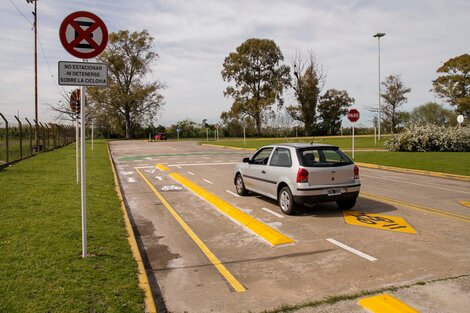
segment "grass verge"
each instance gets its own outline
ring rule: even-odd
[[[355,161],[410,169],[414,169],[470,176],[470,153],[466,152],[399,152],[375,151],[374,137],[366,136],[360,136],[355,139],[355,156]],[[296,138],[256,139],[252,139],[246,140],[246,146],[242,139],[230,140],[226,140],[215,142],[208,142],[212,144],[242,148],[258,148],[265,145],[278,143],[293,142],[312,142],[312,137],[305,137],[294,140]],[[346,150],[351,149],[351,137],[341,137],[315,137],[313,142],[332,144]],[[377,149],[383,149],[383,139]],[[359,151],[362,149],[372,149],[369,151]],[[351,156],[351,151],[346,151],[347,155]]]
[[[75,170],[75,146],[72,145],[25,160],[0,172],[0,214],[0,278],[0,312],[144,312],[144,296],[138,285],[136,266],[129,247],[119,200],[114,189],[114,181],[105,141],[95,141],[94,152],[87,148],[87,188],[88,252],[92,257],[81,259],[81,233],[80,188],[76,183]]]

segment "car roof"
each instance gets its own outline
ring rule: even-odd
[[[264,146],[267,147],[292,147],[296,149],[312,148],[339,148],[336,146],[331,145],[327,144],[313,143],[283,143],[279,144],[275,144]]]

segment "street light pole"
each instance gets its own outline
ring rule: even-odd
[[[39,129],[38,122],[39,124],[38,115],[38,86],[37,63],[37,1],[39,0],[26,0],[27,3],[33,3],[34,1],[34,12],[32,12],[34,16],[34,26],[33,24],[34,30],[34,58],[35,80],[35,145],[37,153],[40,149],[39,148]]]
[[[373,37],[377,38],[378,40],[378,85],[379,95],[378,114],[378,139],[380,142],[381,138],[381,90],[380,86],[381,74],[381,70],[380,51],[380,38],[386,35],[385,33],[376,33]]]

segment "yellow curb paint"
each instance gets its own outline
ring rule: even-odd
[[[189,236],[196,244],[204,254],[236,292],[242,292],[246,291],[245,287],[236,279],[220,261],[212,252],[194,232],[179,215],[170,205],[157,190],[152,184],[139,169],[136,168],[137,173],[139,174],[153,192],[172,215]]]
[[[462,205],[470,208],[470,202],[468,201],[459,200],[458,203]]]
[[[356,165],[367,168],[380,169],[393,171],[407,173],[408,173],[431,176],[436,177],[453,179],[466,181],[470,181],[470,176],[452,174],[448,173],[435,172],[422,170],[413,169],[409,169],[396,167],[382,165],[372,164],[367,163],[355,162]]]
[[[229,203],[213,194],[177,173],[171,173],[169,176],[185,186],[196,194],[233,219],[242,225],[246,227],[265,240],[275,246],[285,244],[295,243],[295,241],[247,214],[241,211]]]
[[[376,313],[418,313],[420,312],[405,303],[388,294],[383,294],[375,296],[361,299],[357,303],[371,312]]]
[[[463,215],[437,209],[419,205],[407,202],[401,200],[397,200],[380,196],[367,193],[361,191],[360,196],[365,198],[394,205],[398,205],[406,208],[410,208],[416,210],[421,211],[432,214],[445,217],[462,221],[469,222],[470,224],[470,216]]]
[[[231,149],[236,150],[250,150],[255,151],[258,149],[254,148],[246,148],[236,147],[220,145],[210,144],[201,143],[201,145],[216,147],[223,148]]]
[[[378,229],[391,231],[408,233],[412,234],[416,234],[416,230],[412,226],[406,222],[406,220],[400,217],[377,214],[366,213],[354,211],[343,211],[344,219],[347,224]]]
[[[154,166],[156,167],[156,168],[161,170],[162,171],[171,171],[170,168],[169,168],[166,166],[160,163]]]
[[[115,185],[115,189],[118,195],[119,199],[121,203],[121,208],[124,218],[127,234],[128,232],[128,241],[134,258],[137,264],[138,268],[138,274],[139,286],[144,292],[144,300],[146,308],[146,312],[151,313],[157,313],[157,309],[155,303],[151,290],[149,280],[142,259],[133,230],[127,211],[120,188],[119,183],[113,161],[111,155],[110,150],[108,144],[108,153],[113,172]]]

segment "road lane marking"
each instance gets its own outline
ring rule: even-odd
[[[136,179],[132,177],[129,177],[128,179],[127,177],[127,181],[130,183],[135,183],[136,181]]]
[[[384,215],[380,214],[376,214],[344,210],[343,213],[344,219],[347,224],[384,230],[414,234],[416,234],[416,230],[401,217]]]
[[[377,259],[360,251],[346,245],[332,238],[325,239],[333,244],[334,244],[346,250],[355,254],[368,260],[372,262],[375,261],[377,261]]]
[[[206,179],[203,179],[204,181],[210,184],[212,184],[214,183]]]
[[[214,163],[195,163],[177,164],[172,164],[168,165],[169,167],[184,166],[199,166],[216,165],[231,165],[239,163],[237,162],[232,162],[218,163],[212,162]]]
[[[137,169],[138,174],[139,174],[153,192],[172,215],[189,236],[196,244],[213,265],[214,265],[219,272],[232,287],[236,292],[242,292],[246,291],[245,287],[238,281],[220,261],[204,243],[194,232],[164,198],[144,175]]]
[[[271,214],[279,218],[284,218],[284,216],[282,216],[282,215],[271,210],[267,208],[261,208],[262,210],[266,211],[266,212]]]
[[[367,310],[373,313],[420,313],[417,310],[390,295],[386,294],[383,294],[375,296],[361,299],[357,303]]]
[[[178,169],[182,169],[182,167],[178,165],[176,166]]]
[[[171,171],[168,167],[160,163],[159,162],[156,166],[155,164],[155,168],[157,168],[161,170],[162,171]]]
[[[177,173],[172,173],[168,175],[181,184],[185,186],[194,193],[237,222],[253,232],[274,246],[293,243],[296,241],[282,234],[276,230],[249,215],[222,199]]]
[[[462,205],[470,208],[470,201],[466,201],[460,200],[457,202]]]
[[[398,205],[403,207],[425,212],[436,215],[458,220],[468,222],[470,223],[470,216],[463,215],[446,211],[428,207],[415,204],[403,201],[380,196],[367,193],[361,191],[360,196],[364,198],[394,205]]]
[[[160,181],[164,180],[163,179],[163,178],[159,176],[155,176],[154,178],[159,180]]]
[[[225,190],[225,191],[233,196],[240,198],[241,196],[229,190]]]
[[[195,174],[189,171],[187,173],[194,176]]]
[[[377,176],[361,174],[361,176],[379,179],[389,181],[403,183],[414,185],[436,189],[453,192],[466,194],[470,194],[470,192],[463,191],[452,189],[434,186],[432,185],[416,183],[404,180],[395,179],[385,178]]]

